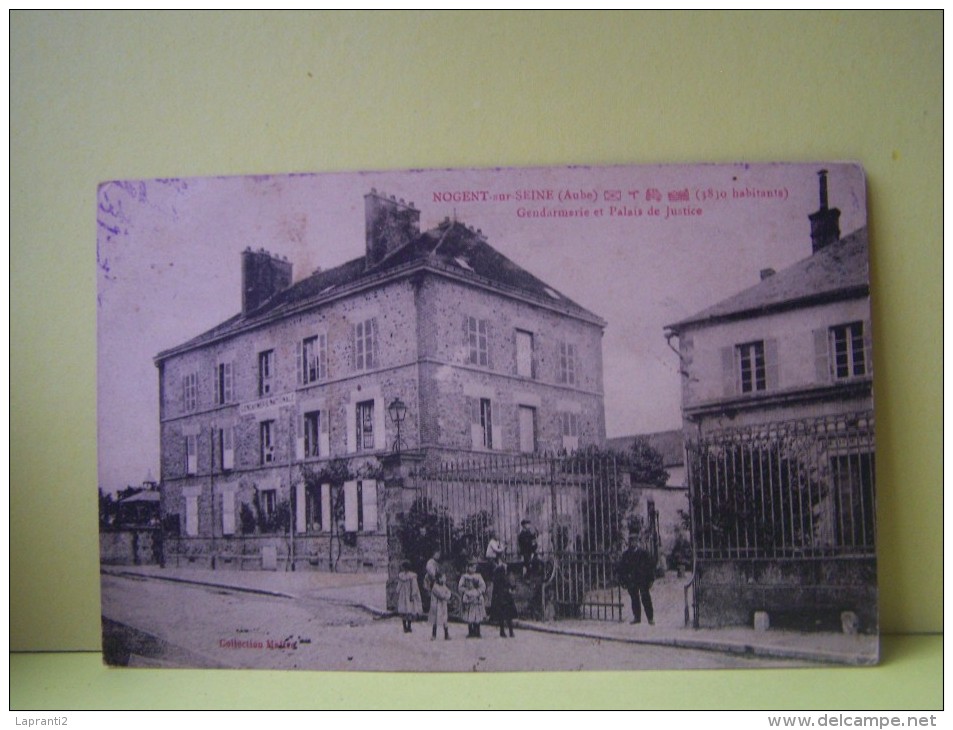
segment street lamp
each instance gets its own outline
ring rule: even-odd
[[[388,407],[388,411],[390,415],[392,422],[396,425],[397,433],[392,449],[394,453],[399,454],[401,450],[401,423],[405,420],[407,407],[399,398],[395,398]]]

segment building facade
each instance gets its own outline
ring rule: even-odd
[[[866,228],[841,237],[838,209],[829,207],[826,171],[820,171],[820,209],[811,215],[811,255],[782,271],[763,270],[760,283],[666,329],[668,339],[677,338],[682,372],[682,409],[687,450],[695,560],[696,620],[703,624],[749,623],[755,611],[771,614],[775,623],[834,625],[845,612],[858,617],[864,629],[876,630],[876,597],[872,361]]]
[[[423,233],[414,206],[373,192],[365,196],[365,254],[334,269],[317,272],[293,284],[291,263],[262,250],[242,252],[242,312],[210,330],[157,356],[160,403],[162,510],[167,528],[178,533],[191,561],[236,565],[261,560],[256,540],[278,534],[285,542],[270,541],[280,560],[323,565],[331,535],[344,533],[354,561],[381,566],[386,558],[386,528],[378,470],[379,458],[398,449],[432,465],[474,454],[568,450],[605,443],[601,341],[604,321],[536,278],[492,248],[480,232],[450,219]],[[344,478],[343,489],[319,481],[334,469]],[[399,401],[406,409],[398,431],[389,409]]]

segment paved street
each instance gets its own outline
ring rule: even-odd
[[[104,626],[114,661],[143,666],[187,664],[191,666],[324,669],[468,671],[699,668],[792,666],[784,660],[743,658],[713,652],[614,642],[518,630],[515,639],[500,639],[494,627],[484,626],[482,640],[467,640],[465,625],[451,624],[451,641],[431,641],[427,624],[415,623],[413,634],[402,634],[399,619],[379,619],[369,612],[313,590],[307,597],[291,598],[251,594],[223,588],[172,583],[151,578],[104,574],[102,578]]]

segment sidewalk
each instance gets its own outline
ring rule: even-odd
[[[663,646],[769,658],[788,659],[801,662],[863,665],[876,664],[879,651],[878,636],[831,633],[806,633],[776,630],[757,631],[752,628],[695,629],[684,626],[684,585],[688,580],[671,575],[657,581],[652,590],[656,624],[630,625],[629,598],[624,592],[624,620],[563,619],[554,622],[518,621],[516,625],[527,630],[607,641]],[[291,572],[215,570],[150,566],[104,566],[100,567],[103,573],[134,575],[191,584],[230,588],[235,590],[295,599],[318,600],[357,607],[381,617],[390,615],[385,606],[386,573],[330,573],[314,571]]]

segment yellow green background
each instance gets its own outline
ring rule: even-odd
[[[868,174],[878,450],[878,527],[882,630],[886,635],[942,632],[941,354],[942,12],[372,12],[13,12],[10,16],[11,353],[10,622],[12,651],[94,652],[99,646],[96,426],[96,185],[105,179],[431,167],[696,162],[858,160]],[[379,706],[844,707],[939,707],[940,639],[887,638],[881,668],[774,671],[601,673],[433,677],[406,675],[121,671],[102,669],[97,654],[17,655],[11,662],[11,707]]]

